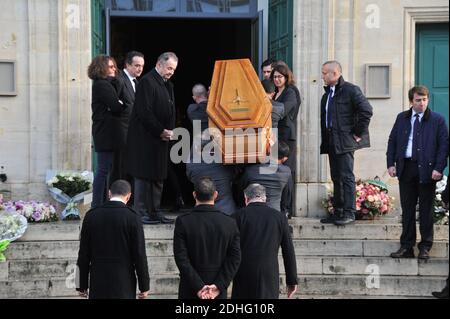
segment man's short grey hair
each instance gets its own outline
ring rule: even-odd
[[[206,87],[202,84],[197,84],[193,86],[192,91],[193,96],[198,97],[205,97],[207,96],[207,92]]]
[[[259,199],[265,201],[266,201],[266,191],[265,187],[259,184],[250,184],[244,191],[244,193],[248,200],[254,200]]]
[[[342,65],[336,60],[331,60],[326,62],[322,65],[324,66],[326,65],[330,65],[334,68],[337,68],[340,73],[342,73]]]
[[[175,53],[171,52],[166,52],[162,54],[158,57],[158,58],[157,62],[166,63],[169,59],[173,59],[176,62],[178,62],[178,58]]]

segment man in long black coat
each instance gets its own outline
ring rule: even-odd
[[[162,216],[158,211],[160,204],[163,186],[163,182],[167,177],[167,170],[169,158],[169,142],[173,136],[173,130],[175,126],[175,110],[173,86],[169,80],[174,73],[178,64],[178,58],[173,52],[164,53],[159,57],[155,68],[143,77],[139,82],[136,93],[135,104],[131,116],[128,134],[128,171],[135,179],[135,209],[141,214],[144,223],[172,223],[173,221]]]
[[[239,239],[239,233],[235,221],[215,208],[214,203],[217,193],[213,181],[209,178],[205,177],[199,179],[194,186],[194,196],[196,200],[196,206],[191,212],[177,218],[174,233],[174,257],[180,273],[179,299],[212,299],[216,298],[225,299],[227,294],[227,289],[239,266],[241,259]]]
[[[245,200],[247,207],[237,212],[233,216],[236,220],[240,232],[242,257],[241,265],[233,281],[232,299],[279,299],[279,275],[278,252],[281,246],[286,275],[287,293],[289,298],[297,291],[297,272],[295,252],[286,216],[278,211],[270,207],[265,203],[266,199],[265,188],[258,184],[251,184],[244,191]]]
[[[143,229],[139,215],[125,205],[131,195],[131,188],[128,182],[119,179],[110,188],[110,200],[103,205],[90,210],[84,218],[80,237],[80,245],[77,264],[78,268],[78,274],[77,289],[82,296],[92,299],[136,299],[136,274],[138,279],[140,293],[138,297],[142,299],[148,295],[149,287],[149,277]]]
[[[119,122],[119,126],[124,139],[123,144],[119,152],[114,153],[113,168],[111,174],[110,183],[111,183],[119,179],[125,179],[132,183],[131,177],[129,177],[126,168],[126,162],[127,152],[126,145],[130,116],[134,106],[136,86],[138,82],[137,78],[141,76],[145,62],[143,53],[132,51],[126,54],[124,69],[119,72],[118,80],[123,84],[120,87],[119,97],[124,105],[124,111],[120,113]]]

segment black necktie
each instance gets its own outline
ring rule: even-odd
[[[413,125],[413,131],[412,150],[412,160],[417,161],[418,157],[418,147],[419,147],[418,143],[420,131],[419,126],[420,125],[419,114],[416,113],[415,116],[414,124]]]
[[[331,128],[332,126],[332,112],[333,98],[333,90],[330,90],[328,97],[328,101],[327,116],[327,128]]]
[[[137,79],[133,79],[134,85],[134,89],[136,92],[137,85],[138,83]]]

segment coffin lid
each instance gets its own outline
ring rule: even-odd
[[[272,106],[249,59],[239,59],[237,60],[230,60],[216,61],[210,91],[207,108],[207,113],[210,119],[219,129],[223,130],[226,128],[261,128],[272,124],[267,122],[271,119],[271,114]]]

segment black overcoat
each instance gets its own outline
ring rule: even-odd
[[[76,288],[84,290],[89,289],[89,299],[136,299],[136,274],[139,282],[139,291],[149,291],[149,276],[142,223],[138,214],[121,202],[110,201],[89,211],[84,218],[80,238],[80,246],[77,263],[80,281]]]
[[[173,86],[170,81],[164,82],[161,77],[154,68],[140,80],[137,87],[135,101],[129,124],[127,144],[128,150],[128,172],[133,176],[141,179],[150,180],[165,180],[167,176],[167,169],[169,158],[169,142],[162,141],[160,136],[164,129],[173,129],[175,125],[175,112]]]
[[[174,254],[176,263],[180,272],[179,299],[196,299],[198,291],[205,285],[215,284],[221,292],[218,299],[226,298],[226,291],[238,268],[241,259],[239,239],[239,233],[235,221],[230,217],[224,214],[211,205],[198,205],[189,213],[178,217],[176,221],[174,233]]]
[[[279,273],[278,252],[281,245],[286,275],[286,285],[297,285],[297,272],[295,252],[286,216],[278,211],[269,207],[266,203],[251,203],[245,208],[237,212],[233,216],[236,220],[240,232],[242,260],[238,271],[233,282],[232,299],[277,299],[279,296]]]

